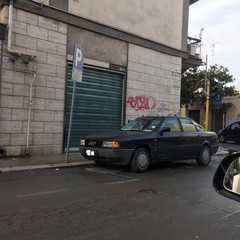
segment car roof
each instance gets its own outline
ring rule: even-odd
[[[233,125],[234,124],[238,123],[239,125],[240,123],[240,121],[236,121],[234,122],[233,122],[222,129],[221,130],[225,129]]]
[[[137,117],[137,119],[155,119],[170,118],[182,118],[191,119],[187,117],[175,116],[143,116],[141,117]]]
[[[228,126],[231,125],[236,124],[234,123],[239,123],[240,125],[240,121],[235,121],[237,122],[234,122],[228,125]]]

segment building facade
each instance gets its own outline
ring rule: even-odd
[[[208,130],[209,130],[217,132],[223,128],[234,122],[239,121],[240,121],[240,95],[236,95],[232,96],[224,96],[222,99],[222,104],[219,106],[214,106],[211,102],[210,106],[209,115],[209,123]],[[205,124],[206,120],[206,109],[205,105],[203,106],[197,103],[196,103],[186,108],[181,108],[180,115],[183,116],[187,116],[193,119],[197,122],[199,123],[206,128]]]
[[[66,147],[73,89],[73,82],[71,76],[74,44],[79,44],[84,50],[84,65],[82,82],[76,83],[75,98],[70,146],[71,151],[78,150],[79,139],[82,135],[120,128],[126,122],[142,115],[178,115],[180,110],[181,70],[185,68],[200,65],[201,61],[194,56],[190,56],[188,50],[188,15],[189,7],[196,0],[165,0],[157,1],[151,0],[123,1],[103,0],[98,2],[91,0],[0,0],[0,11],[1,33],[5,30],[6,36],[1,38],[1,69],[0,81],[1,87],[0,148],[4,149],[8,156],[61,154],[65,151]]]

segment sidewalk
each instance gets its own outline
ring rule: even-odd
[[[65,158],[65,154],[59,155],[41,156],[19,157],[1,157],[0,160],[0,173],[3,172],[18,171],[27,170],[40,169],[55,168],[70,167],[93,164],[95,162],[86,160],[82,157],[80,153],[69,153],[68,162],[66,162]]]
[[[58,168],[67,167],[71,167],[85,165],[94,164],[94,161],[90,161],[86,160],[82,157],[80,153],[70,153],[68,158],[68,162],[66,162],[65,158],[65,154],[59,155],[41,156],[19,157],[1,157],[0,160],[0,173],[6,172],[17,171],[30,170],[37,169]],[[228,149],[219,148],[218,152],[214,155],[228,155]]]

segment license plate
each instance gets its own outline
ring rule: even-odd
[[[89,156],[96,156],[96,151],[92,150],[86,150],[86,155]]]

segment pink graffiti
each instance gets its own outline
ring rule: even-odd
[[[152,97],[151,96],[149,97],[143,95],[139,95],[134,97],[130,96],[127,101],[134,110],[135,108],[135,111],[143,111],[151,109],[154,109],[156,106],[156,100]]]

